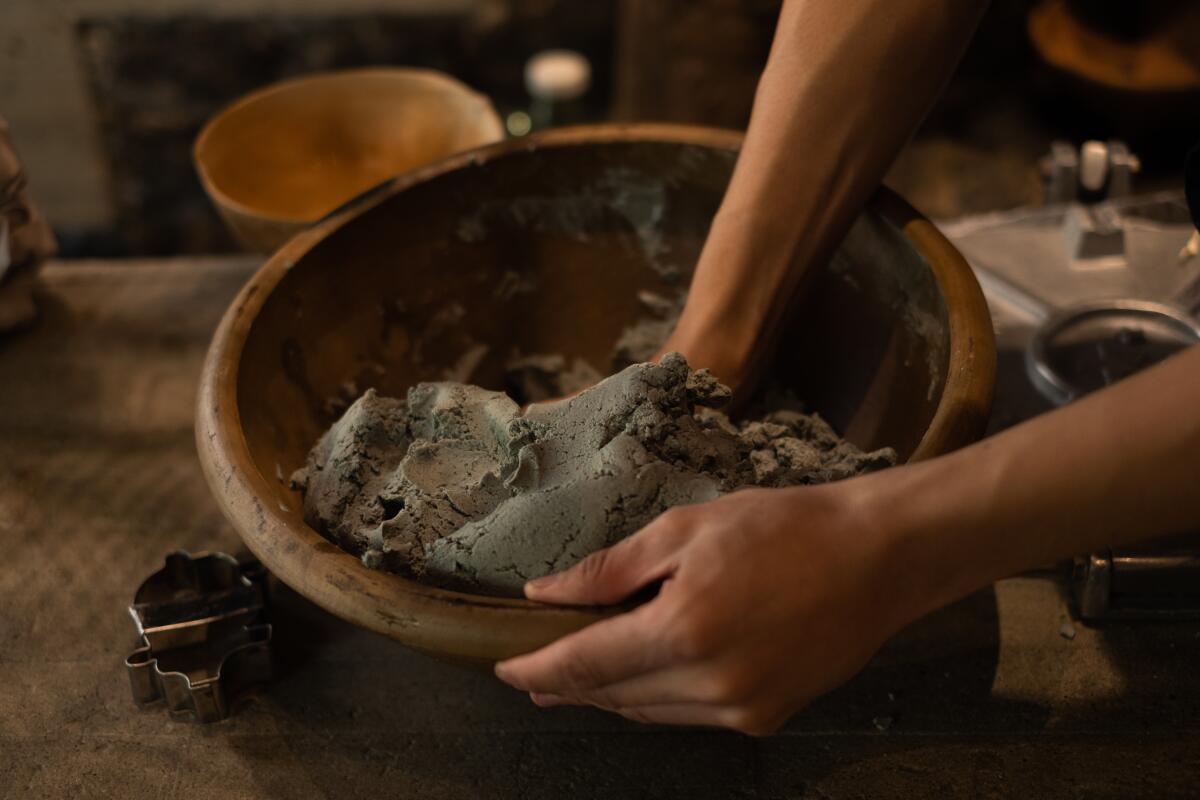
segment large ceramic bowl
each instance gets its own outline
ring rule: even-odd
[[[398,396],[417,381],[439,379],[469,356],[479,360],[472,380],[499,388],[510,352],[565,352],[606,366],[614,339],[639,314],[638,290],[670,292],[685,283],[733,168],[741,136],[732,132],[659,125],[570,128],[482,148],[406,174],[369,202],[296,237],[267,261],[236,298],[215,335],[204,371],[196,421],[199,451],[212,492],[249,547],[277,577],[322,607],[349,621],[436,656],[480,664],[532,649],[598,619],[604,610],[559,608],[435,588],[366,567],[304,523],[300,499],[282,479],[300,465],[340,403],[369,386]],[[983,432],[991,394],[995,357],[990,322],[981,292],[964,260],[931,224],[889,191],[880,190],[816,281],[786,334],[772,374],[862,447],[894,446],[904,459],[929,458],[970,442]]]
[[[198,136],[193,151],[195,165],[206,192],[233,233],[247,247],[267,254],[342,204],[394,175],[461,151],[500,140],[504,136],[503,125],[488,99],[451,77],[432,70],[404,68],[368,68],[310,75],[274,84],[237,100],[210,120]]]

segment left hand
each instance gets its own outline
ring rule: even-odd
[[[631,611],[592,625],[536,651],[497,664],[496,676],[529,694],[537,705],[589,704],[644,722],[728,727],[754,735],[770,734],[809,701],[841,684],[860,669],[884,641],[910,620],[914,604],[902,601],[888,544],[893,519],[873,488],[889,472],[817,487],[743,490],[709,503],[672,508],[637,534],[559,574],[527,584],[526,594],[532,600],[566,604],[611,604],[649,584],[663,581],[655,598]]]

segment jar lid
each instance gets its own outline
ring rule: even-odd
[[[525,81],[527,90],[535,98],[553,101],[565,101],[577,99],[587,92],[590,84],[591,72],[590,62],[578,51],[562,49],[554,49],[537,53],[527,61],[525,69]]]

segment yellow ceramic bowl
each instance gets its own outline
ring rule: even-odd
[[[308,76],[272,85],[238,100],[210,120],[194,143],[194,158],[201,181],[214,204],[237,238],[250,249],[269,253],[347,201],[387,179],[459,151],[503,139],[503,125],[488,99],[452,78],[436,71],[400,68],[372,68]]]

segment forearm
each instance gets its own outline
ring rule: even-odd
[[[672,342],[690,356],[688,344],[723,340],[739,352],[707,353],[718,376],[737,386],[760,337],[768,343],[811,266],[828,257],[908,137],[931,105],[959,59],[986,3],[978,0],[785,0],[769,60],[760,82],[741,157],[697,268],[690,300]]]
[[[1089,550],[1200,527],[1200,345],[1119,384],[947,456],[896,471],[895,480],[886,481],[887,472],[867,477],[867,493],[899,520],[891,554],[910,576],[905,592],[912,599],[914,616],[945,604],[1006,575]]]

